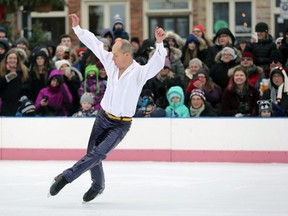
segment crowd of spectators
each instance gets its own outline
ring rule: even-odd
[[[288,80],[287,75],[288,59],[288,29],[283,37],[275,39],[270,35],[268,25],[263,22],[258,22],[250,40],[235,37],[229,28],[220,28],[212,39],[208,37],[202,25],[195,25],[192,31],[186,38],[182,38],[175,32],[168,31],[164,43],[167,53],[164,67],[156,76],[147,81],[143,88],[136,110],[135,117],[173,117],[230,116],[239,117],[260,116],[267,117],[288,115]],[[0,26],[0,116],[72,116],[77,117],[96,116],[101,107],[100,103],[106,89],[107,76],[104,66],[91,51],[85,47],[76,48],[72,46],[71,36],[66,34],[59,37],[59,43],[50,40],[31,48],[26,38],[19,38],[13,45],[6,37],[6,29]],[[104,49],[110,52],[116,37],[131,41],[134,51],[133,59],[141,65],[145,65],[155,50],[155,42],[153,38],[146,39],[141,43],[138,37],[132,37],[126,32],[122,18],[116,14],[112,28],[104,28],[99,38],[103,43]]]

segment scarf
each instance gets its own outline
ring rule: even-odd
[[[204,103],[200,108],[196,109],[191,106],[190,107],[190,116],[193,117],[199,117],[201,113],[202,113],[205,108],[205,107]]]

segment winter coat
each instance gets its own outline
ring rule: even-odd
[[[236,59],[233,60],[227,63],[221,61],[221,51],[216,55],[215,60],[216,64],[211,68],[210,72],[210,76],[215,83],[219,86],[220,86],[222,91],[227,87],[230,78],[228,74],[229,69],[234,67],[240,63],[241,55],[240,53],[239,55],[239,51],[236,51],[237,55]]]
[[[57,70],[53,70],[50,74],[48,80],[49,82],[49,86],[40,90],[35,103],[36,111],[40,114],[38,115],[49,116],[67,116],[68,114],[67,106],[72,103],[73,98],[67,86],[64,82],[63,83],[59,83],[60,85],[55,88],[50,87],[50,83],[53,77],[58,76],[62,77],[63,80],[63,78],[61,71]],[[49,98],[48,99],[48,106],[44,107],[41,106],[41,100],[45,97]]]
[[[205,101],[204,103],[204,107],[205,107],[203,111],[201,113],[199,117],[213,117],[217,116],[217,110],[214,109],[209,102]],[[196,117],[194,116],[192,116],[190,112],[190,116],[192,117]],[[191,110],[191,105],[190,108]]]
[[[252,49],[251,52],[253,54],[254,58],[254,64],[258,66],[261,66],[264,70],[268,68],[269,64],[269,58],[272,52],[272,51],[277,49],[276,45],[273,41],[273,39],[271,35],[268,35],[268,38],[257,42],[258,43],[253,43],[251,49]]]
[[[241,98],[240,97],[235,90],[231,90],[228,88],[225,89],[222,95],[221,108],[221,115],[226,116],[234,116],[238,113],[240,113],[251,116],[258,116],[258,106],[257,102],[259,99],[259,91],[253,87],[248,85],[248,89],[245,95]]]
[[[169,103],[169,107],[168,105],[165,110],[166,112],[166,116],[169,117],[190,117],[190,114],[188,109],[184,104],[184,94],[183,89],[179,86],[174,86],[170,88],[167,93],[167,99]],[[172,102],[172,98],[175,96],[176,96],[180,98],[180,102],[176,103]]]
[[[171,51],[171,53],[169,57],[168,57],[170,61],[171,65],[171,71],[173,71],[176,75],[177,76],[182,80],[184,79],[184,71],[185,69],[182,63],[180,58],[181,58],[182,53],[180,49],[172,47],[170,47]]]
[[[0,106],[0,115],[3,116],[15,116],[18,108],[20,105],[19,99],[23,96],[25,95],[30,99],[32,99],[31,82],[30,78],[22,84],[22,75],[23,75],[21,70],[16,70],[17,75],[18,76],[9,82],[8,83],[5,77],[6,76],[0,77],[0,101],[1,99]]]
[[[90,107],[92,108],[88,110],[83,110],[82,108],[77,112],[72,115],[74,117],[90,117],[94,116],[93,117],[97,116],[98,112],[98,110],[95,110],[94,107]]]

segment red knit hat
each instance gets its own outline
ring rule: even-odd
[[[82,52],[84,52],[88,49],[84,47],[80,47],[82,48],[77,49],[77,55],[78,55]]]
[[[245,52],[242,54],[242,58],[248,57],[252,59],[254,62],[254,56],[249,52]]]
[[[194,29],[198,29],[203,33],[205,33],[205,30],[203,26],[201,25],[197,25],[192,28]]]

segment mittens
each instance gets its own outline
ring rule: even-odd
[[[5,76],[7,82],[9,83],[9,82],[17,77],[17,73],[15,72],[11,72],[6,75]]]

